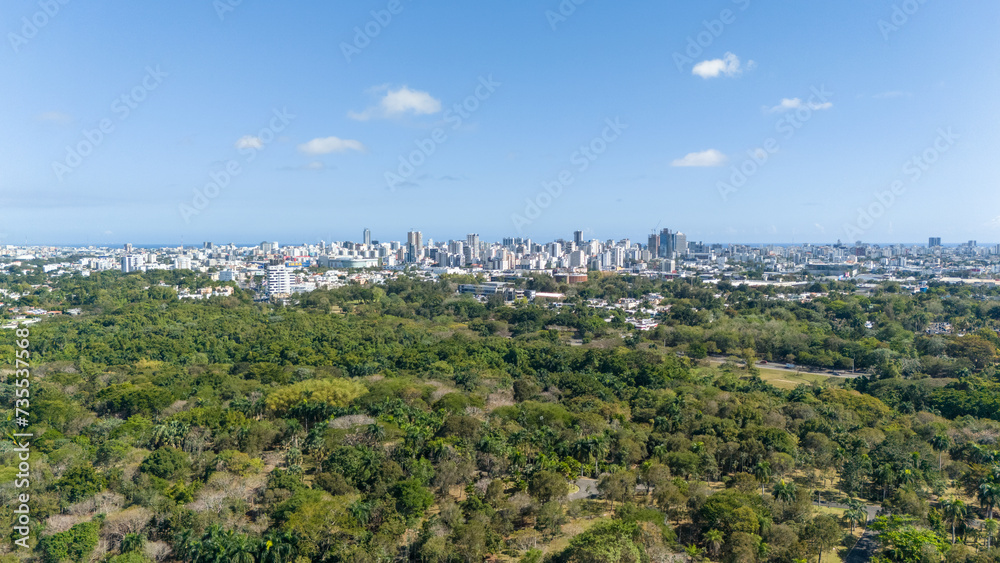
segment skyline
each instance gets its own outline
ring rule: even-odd
[[[998,110],[986,94],[1000,87],[1000,50],[987,40],[1000,6],[978,0],[960,13],[939,2],[859,2],[787,8],[746,0],[679,6],[532,1],[523,5],[432,6],[401,0],[330,6],[306,2],[275,6],[225,0],[174,6],[170,12],[118,0],[96,5],[17,0],[1,22],[0,75],[4,81],[0,118],[12,134],[0,140],[0,242],[10,244],[198,244],[206,240],[253,240],[264,234],[280,241],[355,240],[365,227],[400,238],[413,226],[437,241],[477,231],[485,241],[517,236],[538,240],[567,239],[576,228],[605,238],[642,240],[654,229],[683,224],[689,239],[747,244],[921,241],[935,235],[953,243],[1000,240],[1000,196],[991,166],[998,145]],[[225,184],[216,196],[197,197],[214,183]]]

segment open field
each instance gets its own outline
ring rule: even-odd
[[[832,379],[839,380],[839,378],[835,378],[819,374],[805,372],[793,373],[788,371],[765,368],[760,368],[760,378],[778,388],[791,389],[801,384],[811,385],[813,383],[822,383],[827,382]]]

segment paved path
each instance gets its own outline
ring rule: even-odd
[[[589,498],[598,494],[597,484],[599,480],[582,477],[573,482],[579,489],[579,490],[568,495],[569,500],[574,500],[586,498]]]
[[[862,536],[855,545],[844,558],[843,563],[866,563],[870,561],[879,545],[877,538],[877,533],[870,529],[866,529]],[[869,523],[873,520],[881,509],[880,505],[869,505],[865,505]],[[845,504],[833,502],[819,502],[813,501],[813,505],[845,509],[848,508]]]
[[[877,515],[881,508],[879,505],[865,505],[866,511],[868,515],[868,521],[871,522]],[[846,509],[849,507],[845,504],[825,501],[819,502],[813,501],[813,504],[819,506],[823,506],[842,509]]]
[[[843,560],[844,563],[866,563],[870,561],[879,544],[876,538],[877,534],[868,528],[854,547]]]

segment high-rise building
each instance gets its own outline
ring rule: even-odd
[[[688,251],[688,245],[686,237],[682,232],[678,232],[674,234],[674,246],[675,256],[683,256],[687,255]]]
[[[664,259],[672,259],[678,256],[686,255],[688,251],[688,245],[686,237],[683,233],[677,232],[671,232],[670,229],[663,229],[660,234],[659,239],[659,258]]]
[[[939,237],[931,237],[929,238],[928,247],[931,248],[940,247],[941,245],[941,238]]]
[[[648,241],[648,249],[653,259],[659,256],[660,239],[659,235],[654,233],[649,236]]]
[[[291,273],[284,265],[270,265],[267,269],[267,291],[268,295],[281,294],[287,294],[291,292]]]
[[[366,228],[363,232],[363,242],[366,246],[370,246],[371,244],[371,233],[370,229]]]
[[[124,273],[129,273],[139,271],[141,270],[144,263],[144,255],[138,254],[128,254],[121,258],[121,271]]]
[[[407,235],[406,262],[415,263],[421,258],[423,245],[422,242],[422,233],[419,231],[410,231]]]
[[[583,231],[574,231],[574,242],[577,246],[582,245],[583,241]]]

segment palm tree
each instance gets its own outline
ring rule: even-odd
[[[717,557],[724,540],[724,534],[718,530],[713,529],[708,531],[704,534],[704,539],[707,543],[709,552],[713,558]]]
[[[964,502],[959,499],[946,500],[941,503],[942,509],[945,519],[951,522],[952,528],[952,544],[956,543],[956,529],[958,521],[964,521],[967,515],[967,508]]]
[[[769,462],[765,461],[761,461],[754,467],[754,475],[762,487],[762,497],[765,493],[765,486],[770,480],[772,472]]]
[[[789,503],[794,501],[796,497],[796,487],[795,483],[790,481],[786,483],[787,482],[783,479],[773,487],[773,495],[776,500]]]
[[[917,474],[913,470],[909,469],[904,469],[900,474],[900,483],[904,485],[908,485],[916,482],[917,478]]]
[[[943,462],[943,452],[951,447],[951,440],[946,434],[937,434],[931,438],[930,442],[931,446],[939,452],[939,471],[941,471]]]
[[[983,521],[983,529],[986,534],[986,545],[987,549],[990,549],[992,541],[992,539],[1000,528],[1000,524],[993,518],[989,518]]]
[[[866,508],[859,506],[852,506],[845,513],[845,517],[850,521],[851,527],[851,533],[853,534],[855,528],[855,524],[864,521],[866,525],[868,514]]]
[[[983,507],[987,509],[987,519],[992,519],[994,507],[1000,499],[1000,485],[990,479],[981,483],[976,493]]]
[[[376,422],[375,422],[367,426],[365,434],[368,439],[370,440],[373,445],[378,445],[385,439],[386,435],[385,428],[380,425]]]
[[[895,483],[895,475],[890,464],[883,464],[876,469],[874,477],[877,484],[881,485],[882,489],[882,500],[884,501],[887,496],[888,489]]]

